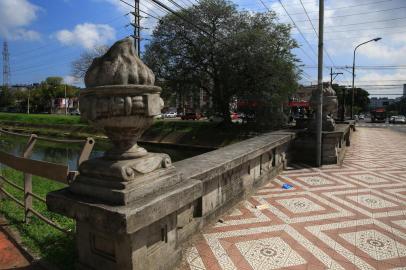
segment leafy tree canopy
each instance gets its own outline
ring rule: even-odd
[[[147,47],[144,57],[146,64],[152,68],[159,80],[164,81],[164,86],[177,93],[196,91],[203,89],[211,96],[216,112],[222,113],[225,120],[230,122],[230,101],[236,97],[260,100],[267,108],[280,107],[282,101],[287,99],[290,94],[296,90],[299,71],[296,67],[298,61],[291,51],[298,45],[290,36],[291,29],[289,25],[276,23],[276,14],[272,12],[262,13],[256,13],[245,11],[238,11],[235,5],[225,0],[201,0],[199,4],[182,10],[179,14],[199,27],[199,29],[172,14],[164,17],[154,30],[151,42]]]
[[[366,112],[369,110],[369,106],[370,102],[369,93],[365,90],[361,88],[355,88],[354,91],[354,113],[357,114],[361,112]],[[352,101],[352,89],[349,89],[344,86],[336,85],[338,84],[333,84],[333,88],[336,92],[338,98],[339,104],[342,104],[343,96],[343,91],[345,91],[345,101],[347,109],[347,112],[349,112],[349,107]]]

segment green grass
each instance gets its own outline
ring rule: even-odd
[[[0,121],[8,121],[24,123],[29,124],[36,124],[40,125],[41,124],[50,125],[54,124],[61,125],[76,125],[83,124],[80,119],[80,116],[67,115],[67,116],[63,115],[41,114],[32,114],[12,113],[0,113]]]
[[[154,125],[145,132],[142,138],[143,140],[160,141],[166,141],[168,140],[175,144],[194,145],[210,147],[219,147],[228,145],[245,139],[251,136],[251,130],[244,125],[232,124],[225,126],[221,123],[202,121],[156,121]]]
[[[158,142],[164,142],[183,145],[193,145],[209,147],[220,147],[243,140],[251,136],[252,132],[252,127],[245,125],[232,125],[224,126],[218,123],[203,121],[169,121],[157,120],[144,134],[140,140]],[[93,137],[104,138],[103,133],[82,122],[79,116],[19,114],[11,113],[0,113],[0,126],[25,133],[34,133],[41,136],[58,137],[79,139],[80,138]]]
[[[24,209],[9,199],[2,199],[0,202],[0,213],[5,216],[10,223],[12,227],[19,231],[24,246],[47,262],[52,264],[61,269],[73,269],[75,260],[75,247],[73,237],[67,235],[52,227],[35,217],[32,217],[29,224],[24,224]],[[45,204],[33,198],[33,207],[42,214],[57,223],[64,228],[74,231],[74,221],[58,214],[47,211],[47,208]],[[51,191],[61,189],[64,185],[53,181],[33,176],[33,193],[45,198],[46,194]],[[22,187],[23,187],[23,174],[9,168],[2,168],[2,175],[9,180]],[[20,200],[23,200],[23,193],[7,184],[4,184],[5,189]]]

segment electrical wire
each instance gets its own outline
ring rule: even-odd
[[[351,8],[362,6],[368,6],[376,4],[378,4],[386,2],[391,2],[394,0],[383,0],[379,1],[363,3],[355,5],[344,6],[340,7],[330,8],[326,8],[325,11],[334,11]],[[305,13],[301,12],[297,12],[299,13],[292,13],[289,15],[302,15]],[[318,13],[318,11],[311,11],[308,13]]]
[[[155,19],[160,20],[159,18],[151,14],[140,9],[139,8],[140,13],[142,13]],[[135,6],[123,0],[118,0],[121,2],[135,9]]]
[[[384,22],[400,20],[402,20],[406,19],[406,17],[397,17],[399,18],[394,18],[382,20],[372,21],[367,21],[355,23],[348,24],[344,24],[340,25],[340,24],[332,26],[327,27],[325,28],[329,28],[327,29],[339,27],[351,26],[365,24],[377,23]],[[310,28],[303,28],[306,30],[312,29]]]
[[[303,46],[299,46],[298,49],[300,49],[306,57],[308,57],[309,60],[313,61],[313,63],[316,63],[314,59],[314,58],[311,57],[302,47]],[[263,1],[264,0],[259,0],[262,4],[268,11],[268,12],[272,12],[269,8]]]
[[[314,49],[306,38],[303,34],[302,32],[293,19],[289,13],[286,9],[281,0],[278,0],[278,1],[284,10],[285,12],[289,17],[293,24],[300,34],[304,40],[308,45],[309,47],[315,55],[316,57],[317,55],[317,54]],[[262,0],[261,1],[262,3]]]
[[[302,1],[303,0],[299,0],[304,11],[305,12],[309,22],[311,25],[317,38],[319,38],[318,32],[317,31],[310,18],[309,14],[308,14],[306,9]],[[335,64],[327,50],[325,46],[323,46],[323,50],[326,54],[330,61],[333,65],[334,67],[335,65]]]
[[[351,14],[341,15],[333,16],[329,17],[330,19],[346,17],[355,16],[363,15],[368,14],[383,12],[405,9],[406,7],[406,6],[401,6],[403,7],[399,7],[387,9],[373,11],[363,12]],[[298,20],[295,22],[304,22],[307,20]],[[314,18],[311,20],[318,21],[318,18]]]

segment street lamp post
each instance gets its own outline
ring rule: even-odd
[[[351,119],[354,119],[353,106],[354,108],[354,94],[355,88],[354,90],[355,72],[355,62],[356,50],[361,46],[370,42],[374,41],[376,42],[382,39],[383,38],[377,37],[379,38],[375,38],[362,43],[356,46],[354,50],[353,57],[352,75],[352,91],[351,106],[350,110],[351,114]]]

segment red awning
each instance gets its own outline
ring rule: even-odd
[[[291,107],[308,107],[310,106],[308,101],[292,101],[288,103],[288,106]]]

